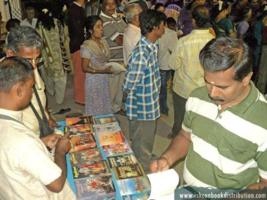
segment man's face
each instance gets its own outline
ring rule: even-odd
[[[29,78],[25,81],[26,82],[20,83],[18,90],[17,95],[19,99],[19,106],[18,110],[22,110],[28,106],[31,100],[32,96],[32,89],[34,84],[34,80],[33,76]]]
[[[33,9],[30,9],[26,10],[26,16],[28,20],[32,20],[35,16],[35,10]]]
[[[32,64],[33,68],[36,68],[38,63],[40,59],[40,53],[41,55],[40,49],[31,47],[20,47],[18,52],[15,53],[16,56],[22,57],[28,59],[28,61]]]
[[[235,70],[233,67],[224,71],[210,72],[205,71],[204,73],[204,77],[208,91],[209,97],[218,105],[232,105],[232,103],[238,103],[240,98],[242,98],[243,93],[247,87],[248,87],[251,74],[248,75],[241,81],[234,80]]]
[[[155,28],[155,29],[158,39],[165,33],[165,26],[164,22],[161,22],[159,26]]]
[[[115,0],[106,0],[106,3],[103,11],[106,15],[111,16],[115,13],[116,9],[116,5]]]

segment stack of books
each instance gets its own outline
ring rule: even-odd
[[[71,165],[73,180],[76,187],[77,197],[80,200],[108,200],[115,199],[114,195],[115,195],[114,189],[112,181],[112,175],[110,170],[106,162],[101,155],[100,151],[97,147],[95,138],[92,126],[93,125],[93,121],[92,117],[86,116],[81,116],[83,117],[66,118],[66,123],[65,132],[70,133],[71,148],[69,156]]]
[[[149,196],[150,192],[150,184],[148,178],[145,174],[142,167],[138,162],[131,149],[129,144],[126,139],[116,119],[113,115],[105,115],[103,116],[94,116],[93,121],[94,125],[93,126],[95,134],[96,141],[103,157],[107,162],[108,166],[112,173],[113,182],[116,189],[116,200],[147,200]]]

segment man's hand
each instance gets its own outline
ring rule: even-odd
[[[118,45],[122,46],[123,44],[123,35],[118,35],[115,40],[115,41],[117,44]]]
[[[159,158],[160,159],[155,160],[151,163],[150,168],[151,172],[152,172],[155,173],[153,172],[163,171],[169,169],[170,167],[169,163],[166,157],[163,156]]]
[[[65,134],[65,135],[61,137],[58,141],[56,145],[56,149],[55,151],[56,155],[57,153],[62,155],[62,154],[66,155],[64,154],[68,153],[71,147],[70,141],[69,138],[69,134]]]
[[[63,137],[57,134],[51,134],[46,136],[41,138],[42,141],[48,148],[53,149],[56,145],[60,137]]]
[[[259,183],[255,183],[248,186],[247,189],[254,190],[260,190],[266,187],[267,187],[267,179],[264,179],[262,177]]]

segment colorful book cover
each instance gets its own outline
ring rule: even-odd
[[[111,132],[120,131],[121,129],[118,123],[119,122],[111,122],[113,123],[105,124],[99,124],[93,125],[94,129],[95,134],[96,133],[101,132]]]
[[[125,179],[137,177],[144,176],[145,174],[140,164],[135,164],[131,165],[123,166],[112,168],[112,172],[113,172],[117,180],[120,179]]]
[[[69,134],[84,133],[93,133],[92,125],[90,124],[76,124],[78,125],[73,125],[66,127],[66,132],[71,133]]]
[[[150,183],[147,177],[145,176],[141,176],[143,177],[130,178],[128,179],[116,180],[116,183],[118,187],[117,189],[119,190],[121,196],[124,196],[136,194],[140,194],[149,193],[150,191]]]
[[[107,160],[110,167],[110,168],[123,166],[136,164],[137,162],[137,161],[136,157],[132,154],[124,154],[126,155],[121,155],[110,157],[109,156]]]
[[[83,164],[88,164],[98,162],[102,160],[101,154],[97,148],[91,148],[93,149],[88,149],[75,152],[71,153],[70,154],[70,158],[72,165]]]
[[[78,117],[70,117],[65,119],[66,121],[66,125],[68,126],[80,124],[92,124],[93,122],[93,121],[91,116],[80,116]]]
[[[84,178],[90,176],[90,175],[105,174],[110,174],[110,173],[106,165],[105,161],[101,161],[97,162],[88,164],[80,164],[72,166],[73,174],[74,179]]]
[[[149,199],[149,192],[145,192],[145,193],[136,194],[123,196],[120,198],[123,200],[145,200]]]
[[[115,132],[100,132],[95,135],[99,138],[98,139],[99,143],[101,146],[117,144],[123,143],[125,142],[125,138],[122,132],[121,131],[117,131]]]
[[[102,174],[104,175],[91,176],[84,178],[75,180],[75,184],[77,189],[77,196],[79,200],[108,200],[115,199],[114,196],[114,188],[112,182],[111,175]]]
[[[115,122],[117,122],[117,120],[115,116],[111,114],[112,115],[106,115],[94,116],[93,119],[94,124],[105,124]]]
[[[70,135],[70,139],[71,145],[70,153],[73,152],[84,150],[90,148],[94,148],[96,147],[96,143],[93,135],[89,133],[90,134],[83,134],[85,133],[77,134],[76,132],[76,135]]]
[[[112,156],[114,156],[124,154],[132,153],[132,151],[128,143],[126,141],[123,143],[118,144],[106,145],[102,146],[103,153],[106,158]]]

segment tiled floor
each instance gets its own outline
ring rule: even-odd
[[[168,116],[164,115],[161,116],[158,122],[158,126],[155,140],[153,153],[158,156],[162,154],[170,143],[170,139],[167,138],[167,135],[170,133],[173,122],[173,115],[172,102],[171,91],[168,91],[168,95],[169,114]],[[71,108],[71,111],[67,113],[59,115],[53,115],[57,120],[64,119],[67,114],[78,113],[83,113],[84,111],[84,106],[75,103],[73,99],[73,86],[72,75],[68,76],[67,90],[66,90],[64,102],[60,105],[56,104],[54,97],[48,95],[48,106],[52,113],[59,111],[61,109]],[[123,132],[127,132],[128,130],[128,121],[126,117],[120,115],[116,115],[123,131]],[[181,175],[183,166],[183,162],[174,167],[178,171],[179,175]]]

